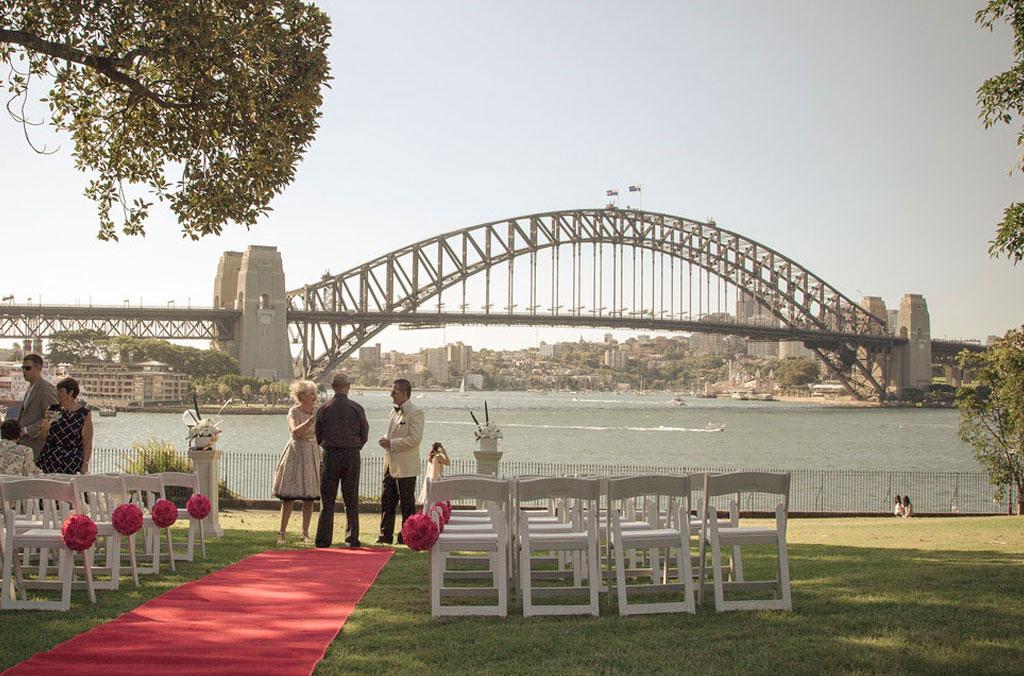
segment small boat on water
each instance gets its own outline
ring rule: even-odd
[[[705,426],[705,431],[710,432],[724,432],[726,428],[726,425],[721,423],[714,423],[709,421]]]
[[[99,417],[116,417],[117,413],[116,409],[111,407],[101,407],[99,410]]]
[[[669,399],[669,403],[676,406],[686,406],[686,403],[684,399],[681,395],[679,395],[670,400]]]

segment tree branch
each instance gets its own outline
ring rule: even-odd
[[[16,44],[41,54],[88,67],[102,74],[112,81],[125,86],[136,95],[152,101],[162,108],[183,109],[191,107],[191,103],[170,100],[155,93],[138,80],[121,71],[118,66],[128,65],[139,56],[145,54],[149,51],[141,48],[131,51],[120,59],[96,56],[70,46],[45,40],[34,34],[26,32],[0,28],[0,42]]]

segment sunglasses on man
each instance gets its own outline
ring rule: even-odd
[[[29,371],[33,369],[35,367],[32,365],[22,365],[22,367],[21,367],[23,371]]]

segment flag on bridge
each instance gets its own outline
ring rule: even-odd
[[[606,191],[606,196],[610,197],[615,196],[617,197],[619,195],[619,191],[616,189],[610,189]]]
[[[638,184],[635,185],[631,185],[628,187],[628,191],[631,192],[640,192],[642,187]]]

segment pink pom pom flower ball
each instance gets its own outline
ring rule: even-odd
[[[186,505],[187,511],[192,518],[200,520],[204,519],[210,514],[212,507],[209,498],[202,494],[196,493],[189,498]]]
[[[150,511],[154,524],[160,528],[167,528],[173,525],[177,519],[178,511],[176,506],[171,501],[164,499],[160,499],[151,507]]]
[[[117,532],[122,535],[129,536],[142,529],[144,516],[142,510],[135,504],[126,503],[119,506],[114,510],[111,516],[112,525]]]
[[[403,542],[410,548],[417,551],[424,551],[430,549],[438,539],[439,529],[430,516],[423,514],[414,514],[404,521],[402,532]]]
[[[97,525],[89,516],[81,514],[72,514],[63,522],[61,530],[62,538],[66,546],[73,551],[83,551],[92,547],[96,540],[98,531]]]

